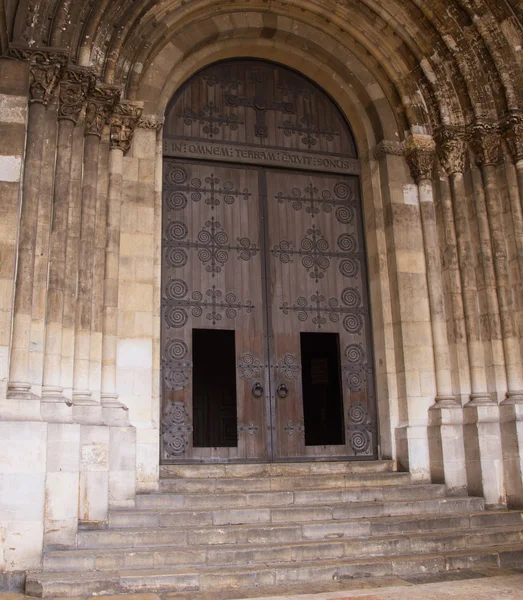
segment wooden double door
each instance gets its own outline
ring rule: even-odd
[[[223,163],[165,158],[163,176],[161,354],[162,365],[161,388],[162,401],[161,462],[277,460],[330,457],[372,458],[376,456],[376,423],[369,312],[358,179],[351,176]]]

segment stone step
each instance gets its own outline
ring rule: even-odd
[[[213,478],[264,478],[288,476],[304,476],[334,474],[354,474],[391,472],[395,470],[395,462],[391,460],[371,461],[330,461],[275,463],[229,464],[188,464],[160,465],[160,478],[202,478],[206,479]]]
[[[120,570],[90,573],[73,572],[49,573],[33,573],[28,575],[26,581],[26,594],[44,598],[147,592],[172,592],[218,590],[237,588],[247,588],[327,581],[369,576],[404,576],[422,573],[435,573],[475,567],[494,567],[509,568],[520,567],[523,560],[523,543],[518,545],[490,546],[423,554],[400,554],[392,556],[312,562],[272,563],[231,568],[201,567],[197,569],[178,568],[147,570]]]
[[[221,477],[165,478],[160,480],[160,491],[178,493],[208,493],[227,492],[238,493],[242,492],[285,491],[316,489],[350,489],[374,486],[390,486],[405,485],[411,482],[410,473],[386,472],[341,473],[309,475],[289,475],[273,477]],[[341,465],[345,463],[334,463]]]
[[[496,528],[488,530],[455,530],[443,532],[415,533],[404,535],[347,538],[343,539],[302,541],[284,544],[271,542],[263,544],[259,543],[225,545],[220,547],[206,545],[177,548],[169,547],[57,551],[44,553],[44,572],[81,571],[112,571],[120,569],[130,569],[165,568],[177,566],[221,566],[312,561],[394,555],[399,554],[440,552],[449,549],[456,550],[487,545],[491,546],[523,543],[523,526],[514,527]]]
[[[352,519],[337,521],[322,521],[301,524],[247,525],[202,528],[186,527],[165,528],[101,529],[80,531],[77,536],[78,549],[129,548],[137,548],[161,546],[170,546],[181,547],[208,544],[208,545],[262,543],[281,543],[308,540],[319,540],[361,536],[380,536],[407,533],[471,529],[523,525],[523,512],[502,510],[467,514],[429,514],[421,516],[381,517],[366,519]]]
[[[262,506],[255,508],[244,508],[234,509],[222,508],[194,511],[186,509],[172,510],[164,509],[144,510],[128,509],[110,511],[109,516],[109,527],[114,528],[137,527],[173,527],[186,526],[197,527],[234,525],[254,523],[260,524],[291,523],[334,520],[343,520],[357,518],[413,514],[473,512],[483,510],[485,501],[481,498],[469,497],[450,497],[424,500],[349,503],[314,506],[306,505],[293,505],[281,507]]]
[[[176,509],[189,508],[193,509],[204,508],[232,508],[266,506],[301,505],[316,505],[330,503],[344,503],[384,501],[391,500],[440,498],[446,496],[446,486],[439,484],[411,484],[411,485],[388,487],[369,487],[360,489],[332,490],[274,491],[247,493],[182,494],[160,493],[138,494],[136,498],[136,509]]]

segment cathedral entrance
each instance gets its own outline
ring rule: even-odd
[[[198,73],[180,89],[168,108],[164,130],[161,341],[162,462],[251,461],[340,458],[375,459],[377,450],[374,381],[364,242],[356,151],[353,137],[338,108],[326,94],[301,75],[275,64],[245,59],[215,64]]]

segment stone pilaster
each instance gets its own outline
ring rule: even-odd
[[[119,272],[123,163],[123,156],[129,150],[134,132],[142,113],[143,107],[135,103],[122,102],[116,105],[110,119],[109,189],[108,195],[105,275],[104,283],[103,334],[102,361],[102,402],[104,421],[109,424],[125,424],[128,420],[127,409],[118,399],[116,387],[116,370]]]
[[[429,136],[411,135],[406,142],[406,158],[412,176],[418,187],[429,297],[436,378],[436,393],[435,404],[430,408],[429,425],[429,445],[432,479],[446,483],[450,491],[459,492],[466,488],[466,474],[464,464],[464,447],[462,439],[462,424],[461,406],[457,403],[453,392],[443,288],[442,272],[434,206],[433,177],[435,157],[435,144],[433,138]]]
[[[23,185],[23,196],[20,220],[20,235],[18,247],[18,258],[10,368],[7,398],[12,400],[10,417],[15,419],[40,420],[40,398],[31,391],[30,362],[31,322],[32,320],[34,271],[37,236],[41,168],[44,144],[46,109],[56,90],[64,64],[64,56],[57,57],[44,52],[20,52],[22,58],[31,60],[30,73],[30,89],[26,152]]]
[[[119,90],[113,87],[103,86],[95,86],[89,95],[86,102],[84,157],[82,187],[82,202],[79,261],[78,270],[78,295],[76,304],[73,389],[73,413],[77,422],[101,423],[102,419],[101,405],[93,398],[89,388],[91,353],[92,297],[94,252],[99,151],[100,141],[105,126],[119,95]]]
[[[496,506],[504,504],[504,492],[502,459],[501,436],[499,421],[499,408],[492,400],[488,391],[485,370],[485,359],[483,341],[481,337],[478,296],[475,273],[474,255],[467,211],[464,176],[467,147],[467,137],[465,132],[458,128],[444,127],[437,134],[438,153],[441,163],[449,177],[451,194],[456,231],[466,329],[469,352],[471,383],[470,402],[463,408],[463,422],[468,492],[484,496],[488,505]]]

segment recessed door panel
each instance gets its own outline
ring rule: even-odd
[[[268,233],[269,310],[272,330],[270,367],[273,392],[273,414],[277,457],[314,456],[373,456],[375,443],[375,419],[368,303],[366,285],[366,271],[357,178],[268,170],[266,182]],[[338,333],[343,395],[343,415],[346,431],[337,444],[306,444],[303,404],[304,385],[300,335],[305,332]],[[330,402],[323,387],[317,384],[317,403]],[[320,378],[321,360],[329,360],[327,352],[324,358],[316,357],[315,368]]]
[[[258,186],[258,172],[254,169],[214,164],[192,163],[164,160],[162,267],[162,457],[164,461],[186,459],[262,459],[267,457],[266,425],[264,348],[262,276],[263,239],[261,233]],[[223,423],[215,425],[215,430],[228,431],[215,439],[231,439],[231,429],[237,437],[237,444],[212,446],[212,435],[207,442],[198,431],[198,446],[194,446],[193,367],[193,348],[194,330],[233,330],[235,354],[237,423],[232,424],[230,411],[226,411],[227,402],[231,402],[231,385],[220,401],[224,409],[209,412],[213,419],[222,419]],[[222,360],[220,342],[216,341],[212,351],[207,353],[209,376],[215,367],[211,357]],[[199,366],[198,375],[205,378],[205,369]],[[202,407],[207,400],[200,398]],[[262,395],[257,394],[257,383]],[[205,394],[200,387],[198,393]]]

